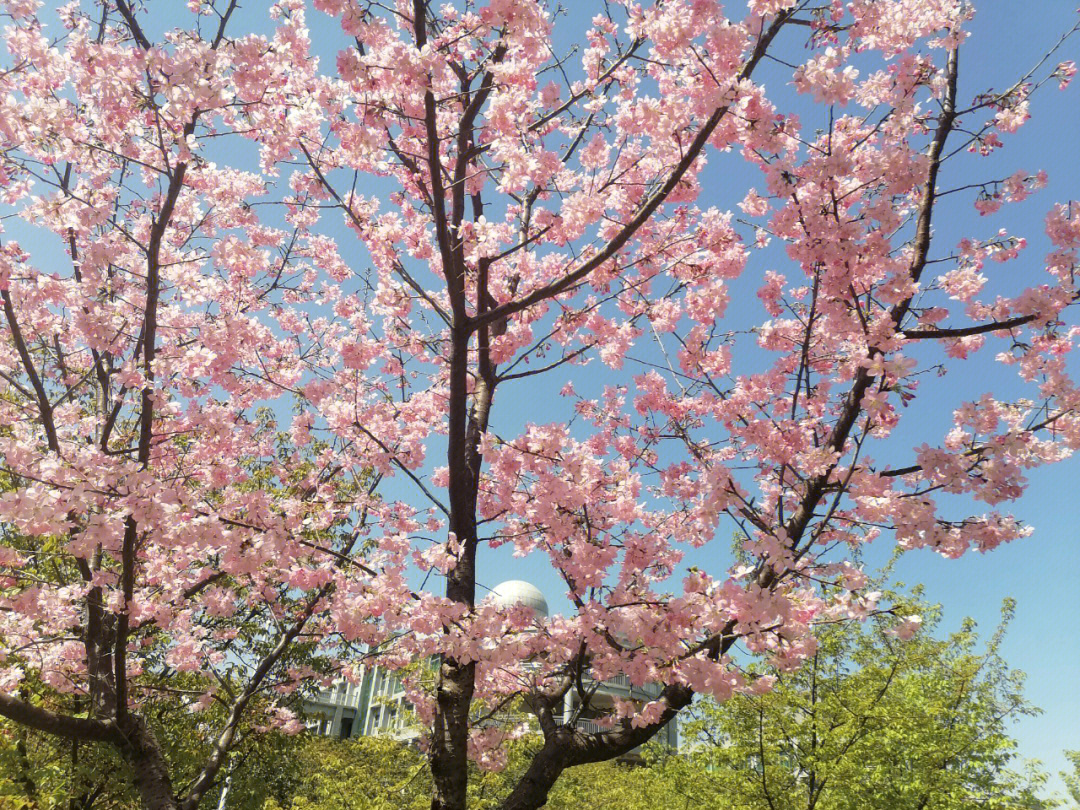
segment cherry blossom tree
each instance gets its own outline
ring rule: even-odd
[[[4,329],[0,352],[0,522],[0,715],[78,743],[108,743],[121,750],[147,808],[194,808],[213,787],[240,735],[261,727],[301,728],[279,699],[311,672],[302,653],[333,583],[334,567],[322,563],[333,548],[349,548],[363,517],[345,529],[341,521],[355,510],[349,490],[364,485],[327,447],[295,448],[283,443],[265,409],[282,396],[281,389],[238,371],[242,364],[258,364],[280,382],[296,372],[297,352],[258,317],[276,292],[301,295],[308,282],[295,263],[312,245],[296,245],[297,231],[261,225],[252,204],[268,190],[262,174],[213,163],[207,155],[218,138],[257,129],[305,90],[292,86],[289,67],[305,49],[304,30],[286,19],[270,37],[228,34],[236,4],[195,4],[198,26],[152,39],[137,7],[119,0],[85,8],[74,2],[61,7],[47,26],[34,16],[38,2],[5,3],[7,66],[2,81],[0,195],[22,224],[8,229],[0,246],[0,284]],[[204,729],[214,741],[196,778],[179,791],[147,717],[167,697],[198,712],[218,703],[220,720]],[[43,233],[58,247],[51,255],[35,253]]]
[[[3,494],[0,714],[43,731],[116,745],[135,770],[147,807],[194,807],[212,786],[243,722],[296,726],[283,708],[249,712],[255,696],[283,694],[315,673],[290,661],[301,649],[353,676],[352,644],[396,668],[429,657],[439,662],[435,679],[406,678],[431,766],[436,810],[464,810],[469,760],[498,769],[513,729],[487,720],[515,699],[529,709],[545,740],[503,808],[537,809],[567,767],[616,758],[648,740],[695,698],[769,689],[737,666],[736,652],[792,668],[814,653],[814,623],[861,618],[880,608],[856,562],[858,548],[883,534],[903,549],[932,548],[950,558],[1027,536],[1031,530],[997,507],[1023,494],[1026,469],[1063,458],[1080,444],[1080,397],[1069,370],[1080,208],[1051,201],[1045,222],[1050,252],[1035,272],[1024,234],[975,232],[955,245],[934,240],[942,206],[972,206],[988,216],[1046,184],[1038,167],[995,175],[998,149],[1027,118],[1037,89],[1067,85],[1076,68],[1059,57],[1070,30],[1004,92],[963,74],[972,6],[959,0],[778,0],[603,3],[580,38],[559,8],[528,0],[453,3],[279,0],[264,20],[222,2],[191,0],[186,20],[121,0],[64,5],[48,27],[34,0],[8,0],[0,193],[26,230],[60,246],[39,260],[37,245],[5,235],[0,270],[6,328],[0,356]],[[208,683],[192,708],[220,701],[230,708],[201,776],[179,794],[139,707],[170,670],[190,670]],[[573,611],[545,619],[483,599],[477,565],[499,545],[546,563],[563,578]],[[560,709],[572,689],[587,708],[591,681],[619,675],[664,687],[647,705],[621,703],[589,731]],[[919,413],[918,383],[955,370],[953,429],[912,446],[902,415]],[[712,163],[751,166],[760,181],[735,193],[740,213],[720,209]],[[1019,395],[1005,399],[979,387],[979,363],[1015,366]],[[743,538],[729,568],[685,565],[704,545],[727,544],[733,529]],[[336,59],[308,31],[311,14],[332,15],[339,29]],[[525,426],[496,404],[496,394],[541,403]],[[994,269],[1009,260],[1026,268],[1023,286]],[[948,186],[965,161],[986,177]],[[896,635],[915,633],[918,617],[895,617]],[[243,21],[269,33],[232,32]]]

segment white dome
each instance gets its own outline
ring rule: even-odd
[[[518,580],[511,580],[500,583],[491,590],[491,597],[498,607],[508,608],[518,605],[523,605],[532,609],[537,618],[547,618],[549,610],[547,602],[542,592],[529,582]]]

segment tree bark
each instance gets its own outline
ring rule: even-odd
[[[179,810],[180,804],[173,790],[169,769],[162,751],[142,719],[129,714],[121,730],[124,740],[120,747],[121,754],[133,773],[135,786],[145,810]]]
[[[477,427],[477,409],[481,410],[485,428],[487,407],[490,403],[490,392],[480,397],[485,403],[479,407],[474,403],[473,412],[467,420],[466,388],[468,333],[455,330],[451,356],[450,381],[450,431],[448,455],[452,473],[450,485],[450,530],[460,547],[455,566],[446,575],[446,597],[471,609],[475,603],[475,564],[477,537],[475,514],[479,466],[479,460],[472,443]],[[448,656],[441,662],[436,696],[437,712],[433,730],[430,760],[433,778],[432,810],[465,810],[467,789],[469,713],[475,686],[475,663],[458,661]]]
[[[565,753],[567,747],[561,744],[560,737],[569,736],[563,734],[565,727],[561,727],[556,733],[554,746],[546,744],[535,756],[528,769],[501,806],[501,810],[536,810],[544,805],[551,789],[569,764],[566,760]]]

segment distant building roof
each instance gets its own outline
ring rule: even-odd
[[[547,602],[542,592],[535,586],[528,582],[520,580],[509,580],[496,585],[491,592],[491,597],[498,606],[505,608],[522,605],[532,608],[537,618],[547,618],[549,611]]]

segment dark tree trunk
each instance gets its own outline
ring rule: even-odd
[[[174,792],[167,763],[161,750],[153,735],[140,718],[129,715],[121,731],[125,741],[120,747],[121,754],[131,769],[135,785],[145,810],[179,810],[180,804]]]
[[[565,756],[565,748],[558,740],[556,735],[556,744],[546,744],[534,757],[526,773],[519,781],[511,793],[502,804],[500,810],[537,810],[545,805],[550,791],[562,773],[568,766]]]
[[[480,460],[475,450],[476,404],[468,416],[466,389],[468,334],[458,330],[454,335],[450,374],[450,430],[448,456],[452,473],[450,485],[450,530],[460,545],[455,567],[447,574],[445,594],[448,598],[471,609],[475,602],[475,565],[477,534],[475,514]],[[430,757],[433,779],[432,810],[465,810],[468,778],[468,748],[469,714],[474,693],[475,663],[458,661],[447,656],[441,663],[436,697],[437,709]]]

